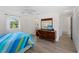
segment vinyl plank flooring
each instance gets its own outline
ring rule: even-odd
[[[70,38],[67,34],[63,34],[63,35],[64,36],[60,37],[60,41],[58,42],[53,43],[48,41],[36,38],[34,39],[37,39],[36,46],[35,47],[30,49],[27,51],[25,52],[28,53],[76,53],[76,50],[72,40]]]

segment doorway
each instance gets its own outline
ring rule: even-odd
[[[67,36],[72,37],[72,17],[68,15],[64,14],[66,15],[62,14],[64,15],[61,15],[60,20],[60,32],[62,37],[63,33],[69,35]],[[72,39],[72,38],[71,37],[71,39]]]

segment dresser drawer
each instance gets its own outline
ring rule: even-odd
[[[56,31],[48,31],[40,30],[35,31],[38,33],[38,37],[42,39],[48,40],[49,41],[53,41],[51,42],[55,41],[56,33]]]

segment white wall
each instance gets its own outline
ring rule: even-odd
[[[76,47],[78,53],[79,51],[79,8],[75,9],[74,8],[73,19],[73,41]]]
[[[28,33],[29,33],[32,34],[30,33],[35,34],[35,30],[34,23],[35,18],[34,18],[30,16],[21,16],[21,22],[20,20],[21,24],[21,31]]]
[[[5,16],[2,14],[0,14],[0,34],[5,33],[6,33],[6,27],[5,24],[6,26]]]

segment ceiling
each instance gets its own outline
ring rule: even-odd
[[[9,14],[16,14],[21,15],[19,14],[26,15],[41,15],[41,14],[54,12],[55,13],[62,13],[69,10],[70,11],[71,11],[75,8],[72,6],[68,7],[70,6],[3,6],[1,7],[0,8],[0,13],[2,13],[6,14],[4,13]]]

